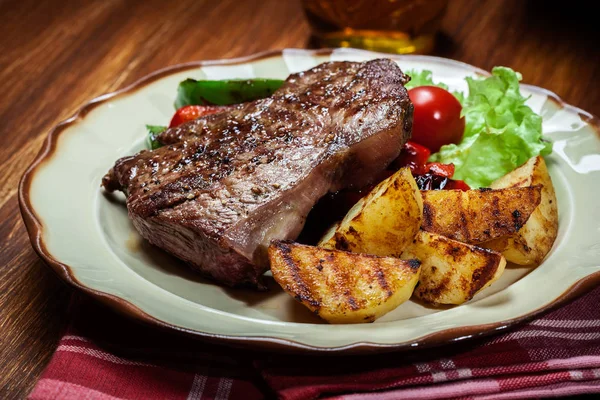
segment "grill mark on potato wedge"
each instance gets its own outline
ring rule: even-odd
[[[359,309],[359,306],[354,298],[348,292],[347,299],[348,299],[348,303],[350,306],[353,311],[354,309],[354,311]]]
[[[407,261],[410,267],[414,269],[415,271],[419,269],[421,265],[421,261],[417,259],[409,259]]]
[[[521,218],[521,214],[519,210],[514,210],[512,214],[513,216],[513,220],[515,231],[519,231],[523,225],[520,218]]]
[[[427,191],[421,191],[424,213],[422,229],[470,244],[478,244],[515,233],[523,226],[539,204],[541,200],[542,186],[538,186],[498,189],[461,191],[455,190]]]
[[[272,246],[276,246],[279,250],[283,260],[288,269],[293,280],[294,287],[295,289],[296,299],[300,301],[307,301],[312,306],[316,308],[320,307],[320,303],[318,301],[311,297],[310,292],[303,278],[297,265],[292,258],[290,248],[286,246],[287,242],[282,241],[273,243]]]
[[[450,277],[444,277],[438,284],[432,287],[427,287],[421,286],[419,290],[419,295],[415,297],[426,298],[436,298],[440,297],[443,292],[451,289],[449,286],[450,281]]]
[[[469,297],[473,298],[475,294],[485,286],[487,282],[489,282],[495,273],[497,269],[498,265],[493,258],[488,258],[487,263],[483,266],[473,271],[472,278],[473,283],[470,288],[469,293]]]
[[[424,229],[427,227],[432,226],[434,221],[435,215],[435,211],[431,205],[425,202],[423,204],[423,217],[422,226],[420,226]]]
[[[273,241],[268,251],[272,274],[277,283],[290,295],[320,317],[332,323],[347,323],[370,322],[392,310],[411,296],[421,271],[418,260],[403,260],[395,258],[353,253],[303,245],[287,241]]]
[[[389,298],[392,294],[392,291],[391,291],[385,278],[385,274],[383,272],[380,268],[377,268],[376,273],[377,280],[381,288],[386,291],[386,292]]]

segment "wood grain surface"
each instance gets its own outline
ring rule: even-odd
[[[310,32],[297,1],[264,0],[242,1],[183,0],[175,2],[152,0],[57,1],[0,0],[0,118],[1,124],[0,169],[0,398],[21,398],[27,395],[50,358],[68,318],[68,305],[72,290],[56,278],[32,250],[19,213],[16,194],[19,177],[40,148],[43,139],[52,126],[71,115],[84,102],[98,95],[118,89],[157,69],[185,61],[234,57],[271,49],[311,47]],[[598,28],[587,2],[571,1],[568,10],[554,10],[544,1],[457,0],[450,3],[436,54],[490,69],[495,65],[506,65],[522,72],[525,82],[545,87],[559,94],[566,101],[600,116],[600,93],[597,89],[600,76],[600,52],[597,44]]]

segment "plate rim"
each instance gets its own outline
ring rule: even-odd
[[[209,341],[240,347],[252,343],[266,350],[337,354],[350,354],[398,351],[414,348],[431,347],[493,334],[506,330],[579,297],[600,284],[600,270],[588,275],[573,284],[559,296],[543,306],[520,316],[511,319],[485,324],[461,326],[434,332],[409,341],[389,344],[361,341],[341,346],[331,347],[314,346],[292,340],[268,336],[240,336],[213,334],[170,324],[147,313],[132,303],[117,296],[94,289],[80,282],[76,277],[71,267],[57,260],[46,247],[43,236],[44,227],[31,202],[30,193],[31,184],[38,168],[52,157],[57,147],[57,142],[61,133],[81,120],[96,106],[122,95],[133,93],[142,87],[171,74],[199,67],[241,64],[273,57],[280,57],[286,52],[296,52],[311,56],[325,56],[341,49],[282,49],[261,52],[242,57],[214,60],[196,61],[169,66],[148,74],[131,84],[119,90],[101,95],[85,103],[70,117],[60,122],[49,131],[41,149],[24,173],[19,183],[18,196],[20,210],[33,248],[43,261],[65,282],[105,304],[113,309],[134,319],[167,330],[179,332]],[[576,113],[600,135],[600,119],[592,114],[577,107],[566,103],[556,93],[534,85],[522,84],[527,90],[544,95],[556,103],[561,108],[566,108]],[[424,55],[399,55],[344,48],[343,51],[378,55],[399,60],[406,58],[415,60],[419,58],[468,68],[476,72],[488,75],[487,71],[469,64],[448,58]]]

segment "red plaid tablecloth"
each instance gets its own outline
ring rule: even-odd
[[[117,315],[90,300],[77,296],[72,312],[73,318],[50,363],[30,395],[31,399],[249,399],[271,398],[292,399],[334,398],[339,399],[517,399],[562,396],[600,392],[600,287],[570,304],[509,332],[493,337],[456,343],[443,347],[400,353],[351,357],[295,356],[234,349],[203,343],[191,338],[143,326]]]

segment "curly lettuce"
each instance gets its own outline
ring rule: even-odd
[[[521,95],[519,88],[520,74],[507,67],[495,67],[492,72],[492,76],[484,79],[466,78],[470,92],[463,102],[463,109],[462,113],[465,118],[465,132],[461,143],[442,146],[441,150],[431,156],[430,161],[455,164],[454,179],[464,180],[473,188],[489,186],[491,182],[520,166],[533,156],[551,154],[552,144],[542,138],[542,118],[525,104],[526,98]]]
[[[427,70],[418,71],[414,70],[407,70],[405,75],[409,75],[412,79],[404,86],[408,89],[419,86],[437,86],[442,88],[448,90],[448,86],[445,84],[440,82],[436,83],[433,80],[433,75],[431,71]]]
[[[406,74],[410,76],[411,80],[404,86],[408,89],[420,86],[436,86],[447,90],[449,89],[447,85],[441,82],[433,82],[433,75],[431,71],[427,70],[415,71],[417,70],[407,70]],[[464,93],[456,91],[450,91],[458,100],[462,104],[464,101]]]

